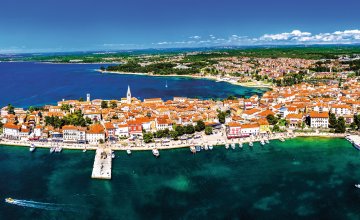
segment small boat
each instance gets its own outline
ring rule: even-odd
[[[115,154],[112,150],[111,156],[113,160],[115,158]]]
[[[9,197],[10,198],[6,198],[5,201],[6,202],[11,204],[15,202],[15,200]]]
[[[83,149],[84,154],[87,150],[85,149],[87,148]]]
[[[209,145],[209,149],[212,150],[213,149],[213,145]]]
[[[239,142],[239,147],[242,148],[243,146],[242,142]]]
[[[229,149],[229,144],[225,144],[225,148],[228,149]]]
[[[260,143],[263,147],[265,144],[264,140],[261,140]]]
[[[159,157],[160,155],[158,149],[154,148],[153,150],[152,148],[152,152],[155,157]]]
[[[36,148],[34,144],[31,144],[31,145],[29,149],[30,152],[33,152]]]
[[[50,154],[54,153],[55,149],[55,147],[51,147],[50,150]]]
[[[168,88],[168,85],[166,80],[166,83],[165,88]]]
[[[235,143],[232,143],[231,146],[232,149],[235,149],[236,147]]]
[[[201,147],[200,146],[196,146],[195,148],[197,152],[200,152],[201,151]]]
[[[190,150],[194,155],[196,152],[196,148],[194,146],[190,146]]]
[[[56,153],[60,153],[62,151],[62,147],[56,147],[55,150]]]
[[[208,145],[206,144],[205,143],[204,149],[207,150],[209,149]]]
[[[355,184],[356,189],[357,188],[360,188],[360,184]]]
[[[253,142],[249,142],[249,146],[252,147],[253,147]]]
[[[265,143],[268,144],[271,142],[267,139],[265,139]]]
[[[126,151],[128,155],[131,155],[132,153],[130,149],[127,149]]]
[[[286,141],[285,140],[285,139],[281,137],[279,140],[282,142]]]

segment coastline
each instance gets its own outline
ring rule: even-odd
[[[155,148],[159,150],[169,150],[181,148],[189,148],[190,146],[199,145],[203,146],[206,145],[212,145],[215,147],[220,147],[226,144],[236,144],[240,143],[245,144],[252,142],[259,142],[265,138],[261,137],[252,137],[232,139],[225,139],[221,141],[215,137],[214,140],[204,140],[197,142],[183,143],[180,141],[171,141],[169,146],[158,146],[154,143],[145,144],[141,146],[129,147],[121,144],[111,145],[102,144],[102,145],[81,144],[77,144],[63,143],[59,146],[63,149],[70,150],[95,150],[99,148],[109,148],[114,151],[125,151],[129,149],[133,151],[150,151]],[[324,138],[345,138],[346,134],[324,133],[302,133],[298,132],[290,134],[284,133],[278,133],[270,135],[267,139],[269,140],[274,140],[294,138],[319,137]],[[30,147],[32,143],[38,148],[44,148],[51,149],[51,143],[31,142],[22,141],[18,141],[0,140],[0,146]]]
[[[128,75],[139,75],[143,76],[160,77],[183,77],[197,79],[204,79],[216,81],[220,82],[224,82],[239,86],[255,88],[265,88],[270,89],[274,87],[274,86],[270,84],[266,84],[262,82],[257,82],[253,81],[249,82],[245,82],[241,83],[232,81],[223,80],[219,80],[217,77],[213,76],[208,76],[188,75],[178,75],[174,74],[164,75],[160,75],[145,73],[124,72],[112,71],[111,71],[96,69],[95,71],[102,73],[107,73],[116,74],[123,75],[121,74]]]

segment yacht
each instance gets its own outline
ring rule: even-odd
[[[152,152],[153,154],[156,158],[160,156],[158,149],[154,148],[153,150],[152,148]]]
[[[228,149],[229,149],[229,144],[227,144],[229,143],[225,144],[225,148]]]
[[[249,146],[252,147],[253,147],[253,142],[249,142]]]
[[[60,153],[62,151],[62,147],[56,147],[55,150],[56,153]]]
[[[30,152],[33,152],[36,148],[34,144],[31,144],[31,145],[29,149]]]
[[[9,197],[10,198],[6,198],[5,201],[6,202],[11,204],[15,202],[15,200]]]
[[[197,152],[200,152],[201,151],[201,147],[199,146],[197,146],[195,147]]]
[[[130,149],[127,149],[126,151],[128,155],[131,155],[132,153]]]
[[[190,146],[190,150],[194,155],[196,152],[196,148],[194,146]]]
[[[231,146],[232,149],[235,149],[236,147],[235,143],[232,143]]]
[[[50,150],[50,154],[54,153],[55,149],[55,147],[51,147]]]

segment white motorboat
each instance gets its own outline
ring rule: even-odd
[[[34,144],[31,144],[31,145],[29,149],[30,152],[33,152],[36,148]]]
[[[213,145],[209,145],[209,149],[212,150],[213,149]]]
[[[155,157],[159,157],[160,155],[159,150],[155,148],[151,150],[153,151],[152,152]]]
[[[54,153],[55,149],[55,147],[51,147],[50,150],[50,154]]]
[[[242,148],[243,146],[242,142],[239,142],[239,147]]]
[[[264,140],[261,140],[260,143],[263,147],[265,144]]]
[[[252,147],[253,147],[253,142],[249,142],[249,146]]]
[[[194,155],[196,153],[196,149],[195,146],[190,146],[190,150]]]
[[[85,147],[83,150],[84,153],[87,151]]]
[[[55,150],[56,153],[60,153],[62,151],[62,147],[56,147]]]
[[[360,188],[360,184],[355,184],[356,189],[357,188]]]
[[[235,143],[232,143],[231,146],[232,149],[235,149],[236,147]]]
[[[128,155],[131,155],[132,153],[130,149],[127,149],[126,151]]]
[[[115,158],[115,154],[112,150],[111,156],[113,160]]]
[[[225,148],[228,149],[229,149],[229,144],[227,144],[229,143],[225,144]]]
[[[265,139],[265,143],[268,144],[271,142],[267,139]]]
[[[205,143],[204,149],[207,150],[209,149],[208,145],[206,144]]]
[[[285,139],[281,137],[279,140],[282,142],[286,141],[285,140]]]

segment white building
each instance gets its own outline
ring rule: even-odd
[[[3,134],[5,138],[10,139],[19,139],[20,137],[20,126],[19,126],[11,123],[7,123],[3,125]]]
[[[86,133],[86,141],[90,144],[97,144],[101,142],[102,141],[100,140],[105,141],[105,134],[104,127],[102,125],[98,124],[94,124],[90,126],[90,128]]]
[[[328,128],[329,122],[329,117],[328,112],[324,112],[320,113],[316,112],[311,112],[310,115],[310,127],[315,128]]]
[[[80,127],[76,127],[72,125],[65,125],[67,126],[63,126],[62,130],[63,136],[63,141],[66,142],[84,143],[85,141],[85,129]]]

